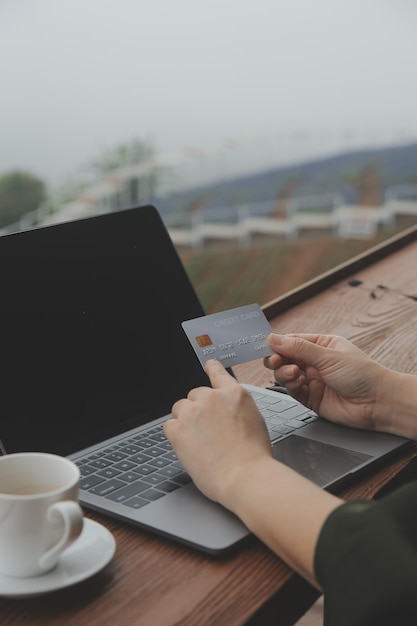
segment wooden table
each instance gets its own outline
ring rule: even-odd
[[[31,599],[0,599],[0,625],[39,626],[61,624],[79,626],[183,626],[286,625],[293,624],[318,597],[318,593],[285,565],[280,559],[253,537],[234,554],[226,557],[209,557],[86,510],[87,516],[100,522],[113,532],[117,542],[116,557],[104,570],[88,581],[52,594]],[[292,292],[267,304],[264,308],[273,328],[280,332],[311,332],[343,334],[381,363],[405,372],[417,374],[417,228],[413,228]],[[370,498],[405,466],[416,452],[409,451],[387,465],[368,474],[341,494],[346,498]],[[237,366],[235,373],[240,381],[265,386],[272,382],[271,374],[259,361]]]

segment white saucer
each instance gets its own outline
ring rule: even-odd
[[[84,580],[92,576],[106,566],[114,556],[116,544],[113,535],[102,525],[90,519],[84,518],[84,524],[82,532],[77,541],[63,553],[56,567],[51,571],[43,575],[27,578],[13,578],[0,573],[0,596],[12,598],[19,598],[36,596],[68,587]]]

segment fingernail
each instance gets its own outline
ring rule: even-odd
[[[271,340],[274,345],[282,345],[286,342],[287,338],[286,339],[285,335],[275,334],[277,333],[271,333],[270,338],[270,342]]]

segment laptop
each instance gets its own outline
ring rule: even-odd
[[[65,455],[77,463],[81,470],[80,499],[83,506],[208,553],[222,554],[234,549],[251,534],[233,514],[202,496],[184,470],[163,433],[162,424],[169,417],[172,404],[194,387],[210,384],[182,328],[181,322],[204,315],[203,309],[157,208],[146,205],[80,220],[0,236],[0,305],[1,351],[0,436],[3,453],[38,450]],[[326,489],[333,489],[376,461],[410,443],[398,437],[355,430],[324,421],[289,396],[272,390],[247,385],[267,423],[275,457],[285,462]]]

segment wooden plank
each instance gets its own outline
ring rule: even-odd
[[[281,296],[266,303],[262,307],[268,320],[270,320],[284,311],[317,294],[321,291],[330,287],[337,282],[368,266],[417,240],[417,226],[413,226],[408,229],[379,244],[326,272]]]

